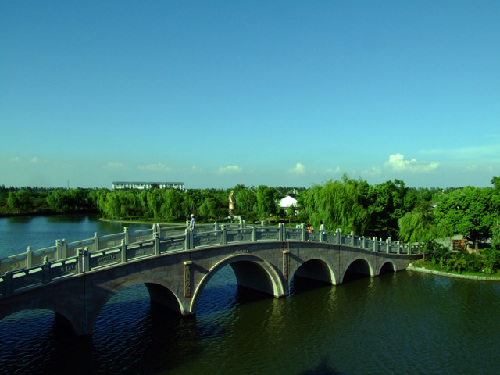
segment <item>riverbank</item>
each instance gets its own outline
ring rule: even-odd
[[[407,270],[437,275],[441,276],[458,278],[475,280],[496,281],[500,281],[500,275],[496,276],[488,276],[461,274],[454,273],[436,270],[434,270],[419,266],[415,266],[414,264],[410,264],[407,268]]]

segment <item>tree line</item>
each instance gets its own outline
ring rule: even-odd
[[[269,219],[308,223],[317,229],[322,221],[328,230],[341,229],[345,232],[368,237],[389,238],[400,241],[425,243],[434,239],[461,233],[475,247],[481,247],[484,242],[493,237],[494,229],[498,227],[500,204],[500,177],[492,177],[493,187],[471,187],[443,189],[435,188],[410,188],[401,180],[387,181],[383,183],[372,185],[361,179],[351,179],[345,174],[340,180],[331,180],[307,188],[271,187],[264,185],[248,187],[240,184],[230,189],[200,189],[180,190],[155,188],[148,190],[69,189],[11,188],[0,186],[0,205],[3,214],[97,212],[105,219],[145,219],[168,222],[183,222],[193,213],[200,222],[221,222],[228,216],[229,193],[232,189],[236,200],[235,215],[245,216],[247,223]],[[293,192],[298,201],[296,206],[284,212],[280,210],[279,199]]]

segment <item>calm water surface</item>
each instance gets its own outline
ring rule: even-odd
[[[113,297],[101,312],[92,339],[77,339],[64,335],[50,311],[31,311],[14,314],[0,322],[0,374],[346,374],[498,374],[500,361],[500,283],[454,279],[408,271],[354,280],[338,286],[327,286],[296,280],[293,295],[282,299],[269,298],[237,288],[234,274],[230,267],[225,267],[211,280],[202,297],[196,317],[181,318],[151,304],[145,285],[136,285]],[[0,218],[0,244],[6,244],[6,228],[22,232],[31,226],[32,221],[5,224]],[[101,224],[90,218],[78,221],[90,235],[79,235],[72,240],[91,237]],[[30,238],[48,242],[38,247],[50,246],[56,238],[71,237],[65,234],[45,240],[39,228],[38,234],[29,234]],[[52,225],[38,218],[40,227]],[[66,223],[61,223],[60,230],[65,231]],[[49,234],[59,233],[55,227]]]

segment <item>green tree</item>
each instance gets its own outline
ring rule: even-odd
[[[26,190],[22,189],[17,191],[10,191],[7,200],[7,204],[11,210],[27,211],[32,208],[32,194]]]
[[[237,215],[241,215],[245,216],[246,220],[251,221],[255,220],[257,216],[253,209],[257,201],[256,195],[253,189],[243,187],[239,187],[242,185],[238,185],[234,187],[235,194],[235,198],[236,202],[235,213]]]
[[[396,179],[393,183],[391,180],[379,185],[370,186],[369,193],[369,199],[368,214],[370,221],[368,227],[368,233],[372,236],[384,238],[390,237],[396,240],[398,233],[398,220],[403,217],[406,213],[411,211],[416,202],[416,195],[414,191],[405,187],[404,182]]]
[[[182,214],[182,194],[180,191],[173,189],[164,190],[162,196],[163,202],[161,206],[161,216],[168,220],[177,220]]]
[[[268,187],[264,185],[260,185],[256,190],[256,202],[254,208],[257,214],[261,219],[264,218],[277,215],[279,211],[278,206],[277,200],[278,196],[276,189],[271,187]]]
[[[202,217],[207,220],[209,219],[213,219],[217,217],[217,211],[218,213],[216,199],[213,197],[206,197],[204,201],[199,208],[199,215]]]
[[[493,177],[491,181],[492,184],[494,185],[495,189],[500,190],[500,177]]]
[[[435,214],[436,224],[448,228],[448,234],[461,234],[469,240],[477,247],[478,243],[486,239],[491,237],[493,225],[496,223],[498,216],[496,204],[493,199],[494,188],[486,188],[466,187],[462,189],[458,189],[446,194],[442,201],[438,204],[435,210]]]
[[[163,195],[163,191],[158,188],[153,188],[147,192],[147,211],[149,217],[158,218],[161,216],[161,210],[164,199]]]
[[[326,228],[334,230],[338,228],[345,232],[353,232],[359,235],[363,234],[366,228],[368,222],[367,211],[365,207],[364,198],[365,192],[368,188],[368,184],[362,180],[353,180],[344,175],[341,181],[334,181],[330,180],[322,185],[315,185],[310,189],[300,192],[298,196],[299,212],[299,220],[305,222],[309,222],[315,227],[319,227],[322,220]]]

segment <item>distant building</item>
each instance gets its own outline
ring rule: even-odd
[[[297,199],[295,198],[295,194],[290,194],[285,197],[281,199],[280,200],[280,208],[284,210],[292,208],[297,208]]]
[[[116,181],[112,181],[112,190],[134,189],[139,190],[147,190],[156,187],[162,189],[173,189],[180,190],[184,191],[185,190],[183,182],[138,182]]]

